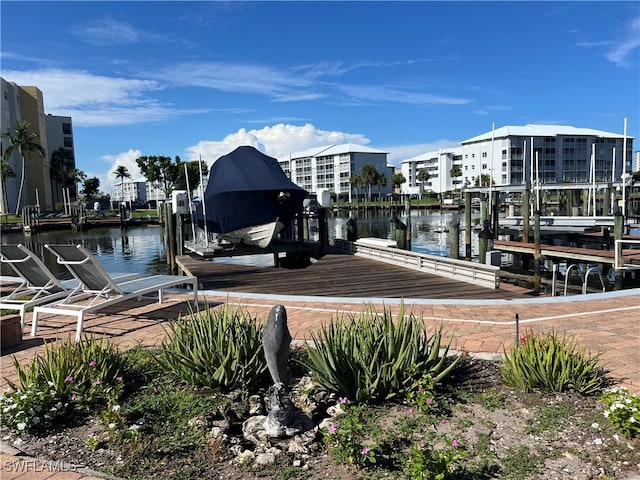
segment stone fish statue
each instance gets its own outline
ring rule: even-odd
[[[287,384],[288,380],[288,363],[290,347],[292,338],[288,329],[287,318],[285,307],[281,305],[276,305],[271,309],[264,327],[263,340],[263,347],[268,368],[274,383],[267,391],[265,402],[268,414],[264,423],[266,434],[270,437],[282,437],[295,435],[310,428],[308,417],[294,414],[294,407]]]
[[[287,367],[290,349],[290,345],[292,338],[288,329],[286,308],[282,305],[276,305],[271,309],[264,327],[263,340],[263,347],[268,369],[275,384],[288,382],[288,371]]]

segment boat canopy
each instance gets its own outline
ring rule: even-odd
[[[206,213],[206,227],[209,232],[224,234],[243,228],[278,221],[286,225],[293,221],[296,213],[302,210],[307,191],[293,183],[284,173],[276,159],[266,155],[251,146],[240,146],[232,152],[217,159],[210,168],[208,184],[204,193],[204,210],[201,204],[196,208],[196,220],[199,227],[204,228],[204,218],[203,209]]]

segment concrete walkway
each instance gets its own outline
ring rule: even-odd
[[[339,313],[359,315],[368,304],[381,313],[386,308],[396,315],[401,308],[422,316],[429,327],[437,328],[442,324],[445,335],[453,335],[452,348],[483,357],[496,358],[516,342],[516,315],[521,336],[529,329],[542,333],[554,331],[560,335],[574,336],[579,347],[592,354],[600,353],[602,362],[617,382],[640,394],[640,289],[567,297],[530,298],[519,300],[445,300],[361,298],[296,297],[279,295],[233,294],[221,291],[202,291],[201,299],[215,309],[225,303],[241,306],[264,322],[271,307],[279,303],[286,307],[291,335],[297,340],[309,340],[311,332],[316,332]],[[165,338],[168,321],[189,314],[189,295],[173,292],[161,305],[152,300],[130,301],[114,307],[98,315],[87,315],[84,334],[107,335],[122,351],[137,345],[156,346]],[[0,360],[0,387],[4,390],[10,381],[16,381],[13,358],[25,365],[32,360],[34,355],[44,349],[44,343],[73,336],[76,327],[66,317],[42,316],[37,337],[28,337],[28,323],[21,347],[3,351]],[[2,479],[36,479],[71,480],[93,478],[98,474],[73,465],[29,459],[2,442],[0,450],[2,462]]]

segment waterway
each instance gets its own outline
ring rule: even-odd
[[[166,249],[163,229],[158,226],[130,227],[124,230],[117,228],[95,228],[84,232],[58,231],[50,231],[26,235],[20,232],[3,233],[0,243],[5,244],[21,243],[39,255],[58,278],[69,278],[69,274],[63,266],[57,264],[52,254],[44,248],[44,244],[61,244],[80,243],[95,255],[108,272],[130,272],[145,275],[170,273],[166,263]],[[411,231],[411,250],[418,252],[449,257],[449,225],[454,219],[464,223],[464,214],[435,212],[427,214],[412,212],[410,219]],[[359,237],[372,237],[389,239],[391,234],[391,219],[388,213],[356,217]],[[328,221],[330,243],[336,238],[347,238],[347,224],[348,216],[329,216]],[[257,256],[215,260],[258,265],[272,265],[273,259],[272,254]],[[472,255],[478,255],[477,231],[472,231]],[[460,230],[460,252],[464,253],[464,228]],[[3,263],[1,273],[5,275],[14,275],[9,267]],[[479,217],[473,216],[472,223],[479,224]],[[404,223],[408,223],[406,215],[398,218]]]

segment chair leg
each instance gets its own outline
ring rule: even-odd
[[[39,313],[37,309],[34,309],[32,316],[32,321],[31,336],[35,336],[36,335],[37,325],[38,313]]]
[[[80,340],[83,326],[84,312],[80,311],[78,314],[77,326],[76,330],[75,341],[77,344]]]

